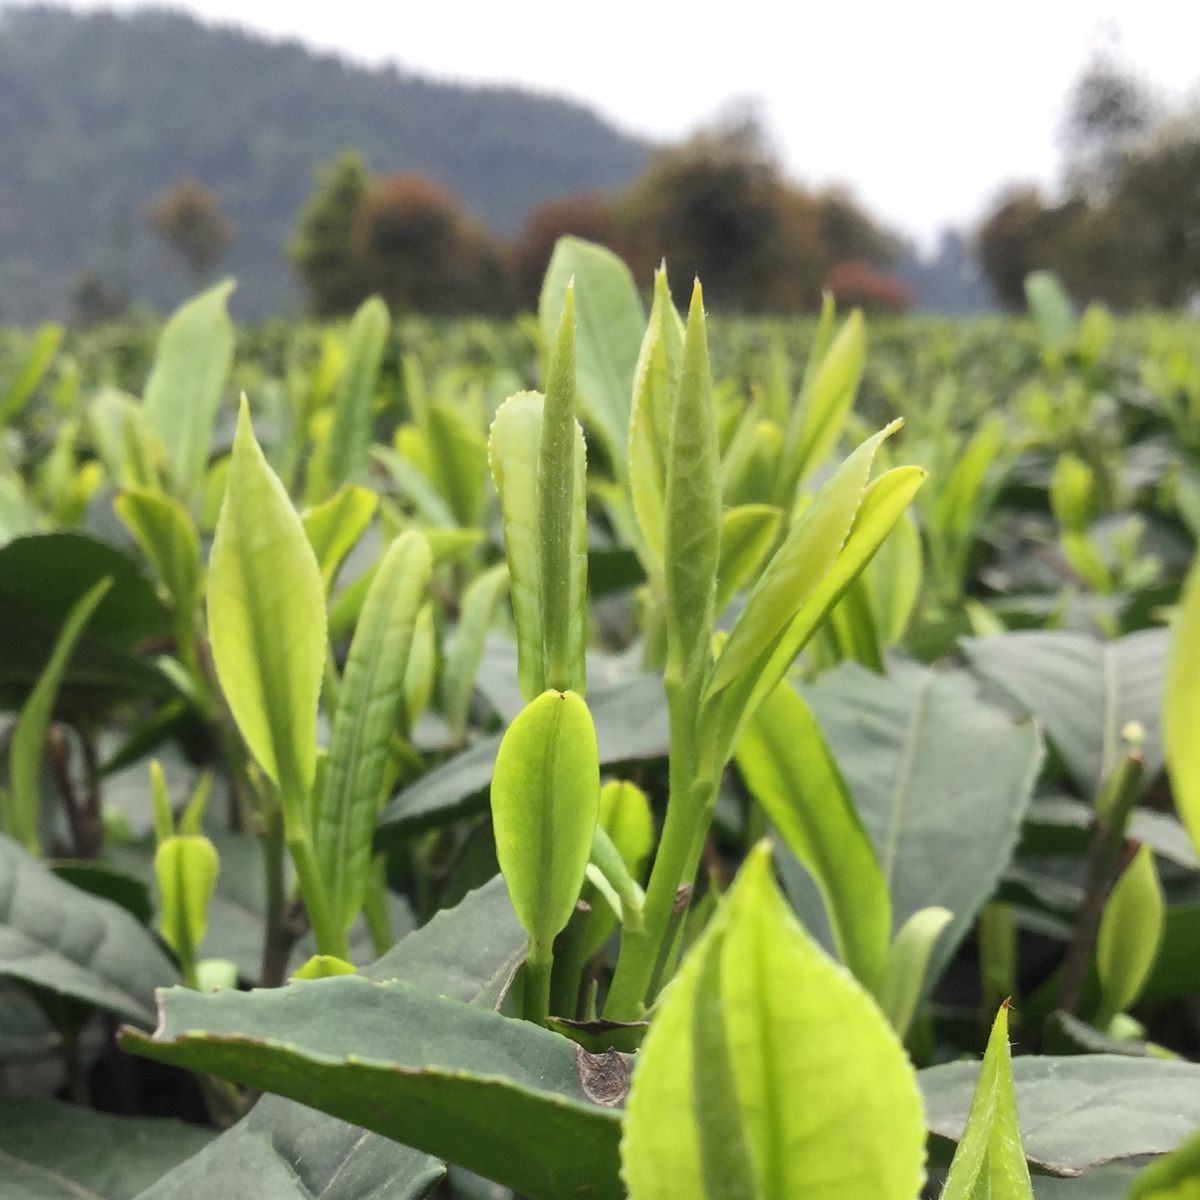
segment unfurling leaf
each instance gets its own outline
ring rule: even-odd
[[[685,336],[679,392],[671,413],[666,485],[664,550],[668,640],[668,671],[680,677],[692,676],[709,657],[721,539],[721,503],[718,442],[702,293],[698,282],[694,287]]]
[[[1033,1200],[1032,1185],[1021,1141],[1008,1040],[1008,1008],[1006,1003],[1000,1009],[993,1026],[964,1131],[957,1147],[942,1196],[943,1200],[974,1200],[981,1196],[997,1200]]]

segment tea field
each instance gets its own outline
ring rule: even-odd
[[[951,321],[834,312],[802,321],[705,317],[702,292],[671,298],[664,271],[647,298],[607,250],[564,238],[550,263],[538,314],[510,323],[395,318],[373,298],[346,324],[231,324],[228,282],[192,298],[163,325],[0,332],[0,1199],[455,1198],[910,1200],[918,1196],[1112,1200],[1200,1196],[1200,322],[1182,315],[1077,314],[1052,275],[1028,277],[1029,317]]]

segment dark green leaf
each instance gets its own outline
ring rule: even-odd
[[[1016,1098],[1024,1147],[1029,1162],[1057,1175],[1075,1175],[1100,1164],[1136,1156],[1170,1152],[1200,1125],[1200,1065],[1187,1062],[1104,1055],[1071,1057],[1025,1056],[1012,1060]],[[930,1131],[939,1138],[957,1140],[961,1135],[980,1068],[978,1063],[957,1062],[920,1071],[919,1078],[926,1100],[926,1118]]]
[[[221,1200],[247,1193],[260,1200],[418,1200],[434,1186],[445,1170],[437,1159],[279,1096],[265,1096],[245,1119],[226,1133],[209,1148],[172,1172],[139,1200]],[[496,1007],[523,957],[527,939],[507,901],[503,881],[499,879],[469,895],[456,909],[439,914],[424,928],[409,935],[363,974],[376,980],[403,979],[433,993],[489,1008]]]
[[[130,1200],[159,1177],[212,1142],[214,1132],[176,1120],[113,1116],[42,1097],[0,1097],[0,1200]]]
[[[986,639],[963,639],[962,646],[975,668],[1006,689],[1041,721],[1079,787],[1089,798],[1125,753],[1122,730],[1129,721],[1138,721],[1144,730],[1145,782],[1148,786],[1164,764],[1159,727],[1168,639],[1166,630],[1156,629],[1134,633],[1108,643],[1083,634],[1052,631],[1024,631]]]
[[[804,691],[874,845],[891,896],[894,932],[918,910],[939,905],[953,912],[954,920],[940,941],[930,969],[934,978],[993,890],[1016,845],[1018,830],[1043,758],[1037,728],[985,699],[976,680],[966,672],[925,668],[906,660],[895,660],[889,677],[879,677],[855,664],[844,664]]]
[[[617,1176],[618,1113],[587,1101],[578,1073],[575,1047],[547,1030],[428,993],[407,983],[377,984],[358,976],[345,976],[252,993],[222,992],[203,996],[180,988],[161,994],[161,1021],[153,1038],[127,1032],[124,1045],[157,1059],[210,1072],[283,1094],[476,1171],[540,1200],[574,1197],[584,1187],[599,1200],[623,1195]]]
[[[112,903],[78,890],[59,878],[10,839],[0,836],[0,973],[104,1009],[138,1025],[154,1025],[154,988],[178,982],[179,974],[149,932],[126,911]]]

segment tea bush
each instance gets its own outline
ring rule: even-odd
[[[872,322],[826,305],[815,323],[708,322],[698,282],[683,317],[660,270],[648,312],[622,263],[602,248],[564,238],[545,275],[538,318],[517,325],[394,323],[377,297],[344,325],[234,331],[224,283],[192,299],[147,346],[145,370],[114,360],[112,331],[6,340],[0,490],[0,696],[7,720],[0,862],[0,1197],[598,1197],[1167,1197],[1197,1187],[1197,882],[1200,870],[1200,338],[1183,319],[1075,315],[1052,277],[1030,277],[1031,323]]]

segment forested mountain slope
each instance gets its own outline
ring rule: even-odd
[[[562,194],[621,185],[638,174],[648,147],[615,130],[584,106],[510,88],[472,88],[425,80],[393,69],[369,70],[290,42],[271,41],[164,11],[83,14],[47,7],[6,7],[0,11],[0,321],[29,320],[67,313],[73,282],[85,268],[98,271],[137,298],[168,305],[185,293],[187,280],[148,228],[143,208],[154,195],[184,177],[195,177],[214,193],[238,230],[223,267],[240,278],[233,310],[248,319],[300,302],[283,250],[301,205],[312,188],[314,166],[351,147],[362,150],[373,172],[418,171],[451,186],[468,208],[501,234],[513,233],[530,206]]]

